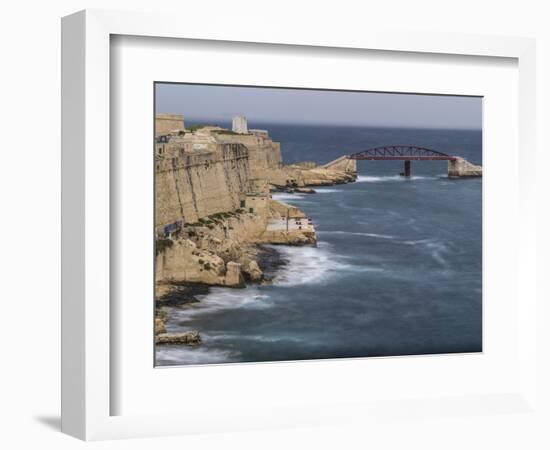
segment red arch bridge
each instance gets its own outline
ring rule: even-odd
[[[408,177],[411,175],[411,161],[438,160],[455,161],[457,157],[448,155],[428,148],[408,145],[397,145],[393,146],[385,146],[373,148],[350,155],[347,158],[354,160],[399,160],[404,161],[404,171],[401,175]]]

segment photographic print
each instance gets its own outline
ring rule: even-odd
[[[482,97],[172,83],[155,83],[154,147],[155,181],[155,365],[162,366],[482,352]]]

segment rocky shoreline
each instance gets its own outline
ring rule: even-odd
[[[199,345],[202,341],[199,330],[193,330],[176,333],[167,332],[166,323],[171,308],[192,308],[201,302],[201,298],[206,296],[210,293],[213,286],[208,284],[183,282],[174,284],[156,284],[155,316],[155,343],[160,345],[167,344]],[[255,280],[248,278],[242,287],[251,284],[270,284],[280,268],[288,263],[275,248],[257,245],[257,263],[263,275],[260,279]]]

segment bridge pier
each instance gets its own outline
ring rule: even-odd
[[[411,161],[407,159],[405,162],[405,171],[402,176],[409,177],[411,176]]]
[[[404,163],[404,171],[399,175],[406,177],[410,177],[411,175],[411,161],[409,160],[405,160]]]

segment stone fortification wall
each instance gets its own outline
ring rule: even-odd
[[[250,174],[247,148],[242,145],[219,145],[215,151],[205,150],[188,153],[180,152],[184,156],[164,157],[156,157],[156,215],[155,219],[157,230],[165,225],[181,221],[185,223],[193,223],[204,217],[221,212],[234,210],[239,208],[241,194],[250,188]]]
[[[173,114],[162,114],[160,113],[155,115],[155,135],[157,136],[185,130],[184,119],[183,115]]]
[[[252,178],[265,179],[270,172],[279,168],[282,166],[282,158],[281,154],[280,143],[272,141],[267,134],[262,133],[240,134],[232,134],[216,133],[216,140],[221,143],[238,143],[247,147],[249,154],[249,161],[251,174]]]
[[[355,181],[355,162],[342,158],[320,167],[283,166],[279,143],[272,141],[265,131],[253,131],[247,134],[238,134],[216,127],[204,127],[194,132],[175,133],[158,140],[156,152],[156,227],[158,232],[174,224],[192,223],[216,213],[234,211],[241,208],[265,217],[265,204],[262,210],[260,195],[267,193],[268,183],[281,186],[329,185]],[[263,182],[264,188],[259,187]]]

